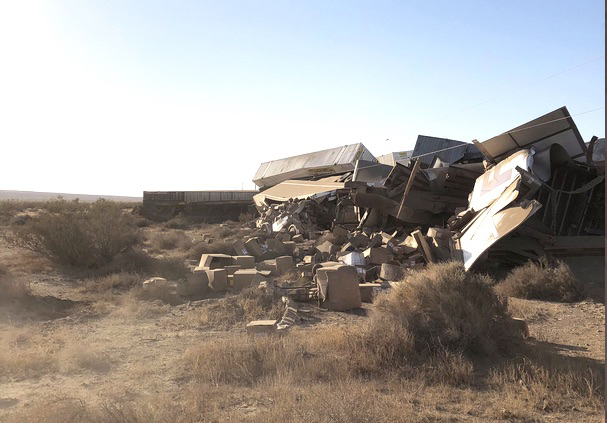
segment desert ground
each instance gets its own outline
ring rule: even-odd
[[[155,275],[175,280],[184,277],[183,261],[199,259],[201,252],[224,252],[233,241],[256,231],[244,221],[213,225],[176,220],[157,224],[138,217],[133,220],[138,255],[125,255],[104,268],[79,268],[60,264],[13,241],[14,229],[36,218],[38,205],[5,207],[0,224],[0,381],[0,422],[166,422],[240,421],[261,422],[298,421],[315,422],[455,422],[459,421],[598,422],[604,419],[605,306],[599,299],[586,297],[570,303],[508,298],[508,313],[527,321],[530,337],[505,340],[501,351],[483,352],[443,348],[430,357],[400,355],[398,328],[369,323],[378,312],[374,303],[349,312],[324,311],[313,302],[299,303],[297,323],[282,336],[249,336],[244,327],[252,319],[273,319],[280,316],[282,304],[277,294],[252,290],[194,300],[181,299],[172,292],[143,292],[141,282]]]

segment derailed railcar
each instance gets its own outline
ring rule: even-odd
[[[176,216],[180,213],[208,223],[214,223],[229,220],[238,220],[239,216],[254,210],[253,203],[253,196],[259,192],[255,190],[230,190],[226,191],[143,191],[143,209],[146,217],[156,220],[165,220]]]

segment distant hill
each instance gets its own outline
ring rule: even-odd
[[[18,200],[39,201],[43,201],[55,199],[59,196],[61,196],[66,200],[72,200],[77,198],[83,202],[93,202],[101,198],[102,198],[119,202],[141,202],[143,197],[130,197],[124,196],[102,195],[75,194],[61,193],[38,192],[26,191],[22,191],[0,190],[0,200]]]

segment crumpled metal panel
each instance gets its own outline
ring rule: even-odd
[[[498,162],[505,159],[516,150],[533,147],[538,151],[543,150],[553,144],[560,144],[573,159],[586,157],[586,146],[573,120],[566,107],[562,107],[540,117],[476,145],[486,158],[491,161]]]
[[[533,156],[530,150],[522,150],[515,153],[488,170],[476,179],[469,206],[474,211],[479,211],[488,206],[502,194],[514,180],[520,179],[520,175],[516,168],[517,166],[526,171],[532,168],[533,162]]]
[[[470,269],[477,259],[495,243],[517,228],[542,207],[538,201],[534,200],[524,204],[509,205],[519,196],[519,186],[522,176],[518,174],[517,178],[508,185],[498,198],[493,201],[490,205],[477,214],[469,224],[461,230],[461,235],[457,241],[457,248],[460,252],[466,270]]]
[[[339,189],[344,189],[344,183],[340,182],[335,182],[336,177],[329,177],[317,181],[295,180],[288,180],[280,183],[259,193],[252,198],[257,206],[264,205],[266,199],[282,202],[288,201],[290,198],[297,199],[317,198],[323,196],[329,195]]]

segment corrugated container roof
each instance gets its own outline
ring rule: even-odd
[[[422,135],[418,135],[416,144],[411,157],[416,157],[421,156],[421,162],[429,167],[432,164],[434,157],[438,157],[441,161],[448,163],[452,163],[462,158],[467,153],[480,153],[474,144],[443,138]],[[459,144],[462,148],[456,148]],[[429,153],[438,152],[435,154],[429,154]]]
[[[562,107],[481,143],[480,147],[488,157],[499,162],[513,152],[522,148],[529,148],[533,146],[538,151],[546,148],[553,144],[560,144],[573,159],[585,158],[587,149],[582,137],[576,125],[566,107]]]
[[[374,155],[361,143],[357,143],[315,152],[262,163],[254,177],[253,182],[261,188],[275,185],[285,180],[335,174],[347,172],[353,170],[357,160],[364,160],[378,162]]]
[[[393,152],[377,157],[378,162],[384,164],[394,166],[396,162],[401,162],[399,163],[406,164],[412,156],[413,151],[411,150],[409,151]]]

